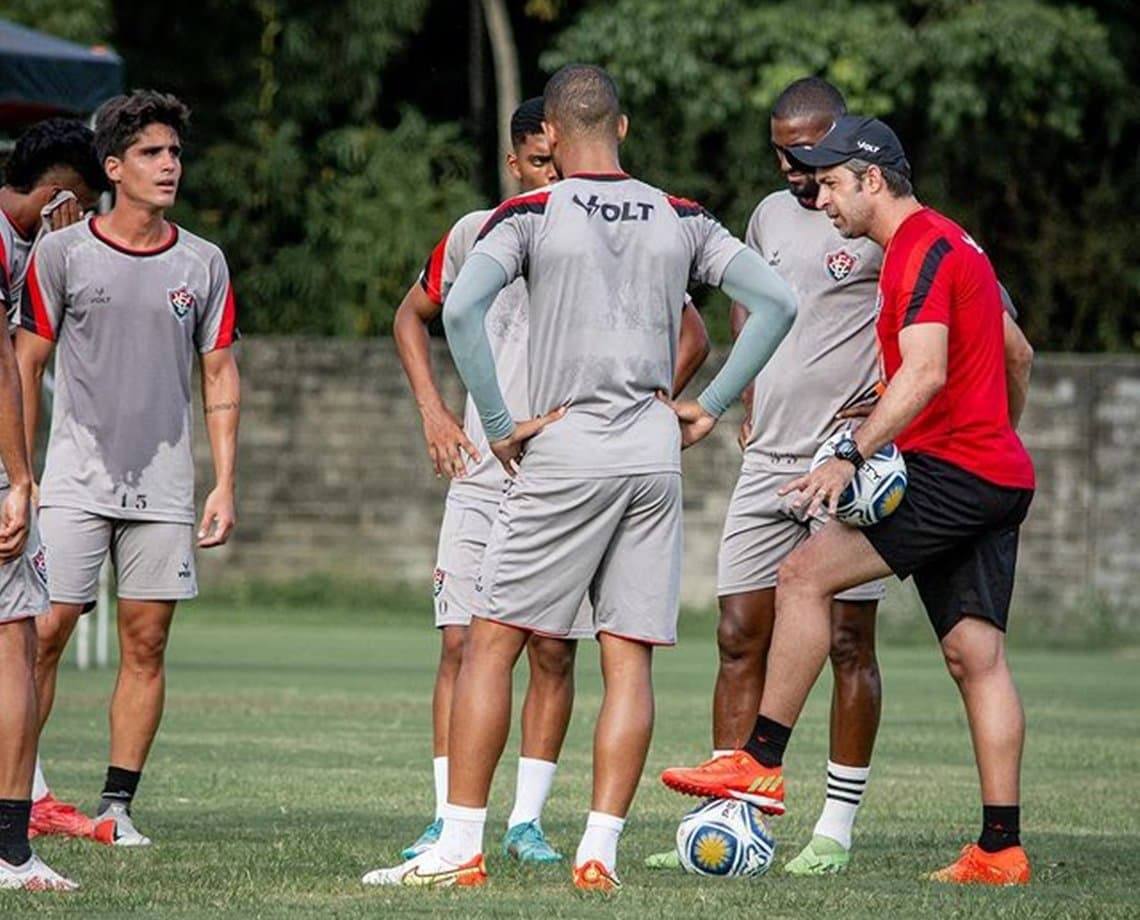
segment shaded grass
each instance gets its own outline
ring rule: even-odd
[[[521,870],[498,857],[497,842],[511,801],[515,739],[511,741],[493,791],[487,853],[494,883],[485,890],[458,893],[364,890],[357,882],[362,871],[393,861],[399,848],[418,834],[431,812],[429,705],[436,646],[422,597],[329,584],[278,596],[270,592],[200,602],[180,612],[172,644],[167,713],[141,787],[136,812],[139,826],[158,841],[150,851],[118,851],[78,841],[44,840],[39,852],[85,885],[73,898],[0,894],[4,916],[133,914],[160,917],[426,916],[453,913],[481,917],[710,917],[732,912],[768,918],[813,916],[1072,917],[1135,916],[1134,869],[1140,862],[1140,812],[1134,804],[1135,778],[1139,771],[1136,654],[1018,649],[1011,654],[1029,714],[1023,826],[1038,880],[1026,890],[956,890],[920,882],[917,876],[952,859],[959,844],[977,833],[976,778],[962,711],[932,642],[882,649],[885,690],[883,724],[851,874],[839,879],[791,880],[776,872],[758,881],[720,882],[642,869],[640,858],[669,844],[679,815],[694,803],[670,793],[654,779],[665,765],[693,762],[707,755],[709,696],[715,664],[711,616],[685,616],[680,648],[657,654],[658,726],[646,773],[622,843],[623,893],[610,903],[580,897],[570,889],[566,867]],[[104,771],[106,706],[114,674],[66,671],[43,748],[57,793],[93,807]],[[582,646],[578,705],[544,824],[555,842],[572,854],[588,806],[590,735],[601,695],[594,649]],[[815,692],[788,757],[790,815],[776,822],[779,865],[807,838],[822,800],[827,680]]]

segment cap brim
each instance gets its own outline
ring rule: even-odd
[[[826,168],[842,164],[853,158],[852,154],[833,150],[821,144],[809,146],[794,146],[787,149],[788,154],[798,162],[813,168]]]

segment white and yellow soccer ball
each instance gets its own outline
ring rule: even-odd
[[[879,522],[895,511],[901,502],[907,486],[907,472],[905,459],[892,441],[880,448],[865,461],[840,497],[835,515],[839,520],[856,527],[866,527]],[[825,440],[813,457],[811,466],[813,470],[833,456],[837,444],[850,435],[850,431],[840,431]]]
[[[733,799],[709,799],[687,814],[680,822],[676,836],[676,845],[681,865],[687,872],[712,877],[752,877],[764,874],[772,864],[775,851],[775,840],[758,809],[749,803]]]

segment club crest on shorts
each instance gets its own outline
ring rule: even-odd
[[[195,306],[196,302],[194,293],[184,284],[175,289],[168,290],[168,301],[174,313],[178,320],[183,320]]]
[[[827,254],[825,262],[828,272],[836,282],[840,282],[847,278],[854,269],[858,258],[845,250],[841,250]]]
[[[45,547],[41,544],[36,551],[31,557],[31,564],[36,575],[45,588],[47,587],[48,579]]]
[[[440,567],[435,567],[433,574],[433,597],[439,597],[443,590],[445,579],[445,573]]]

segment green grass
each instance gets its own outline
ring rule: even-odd
[[[709,747],[708,709],[714,662],[711,618],[687,616],[680,648],[657,654],[658,724],[649,764],[622,842],[620,870],[627,888],[612,902],[580,897],[571,889],[566,867],[521,870],[500,860],[495,846],[510,803],[516,740],[510,742],[493,791],[488,839],[490,886],[470,893],[364,890],[357,880],[365,870],[395,861],[396,852],[420,832],[431,809],[429,700],[437,642],[423,600],[359,593],[328,603],[315,588],[279,596],[255,592],[188,605],[179,615],[171,648],[167,712],[134,809],[140,828],[158,841],[147,851],[113,850],[82,841],[45,840],[38,851],[85,886],[75,896],[0,894],[3,917],[47,915],[189,917],[367,917],[455,915],[481,917],[903,917],[916,916],[1103,917],[1136,915],[1135,876],[1140,860],[1140,811],[1134,802],[1140,762],[1135,653],[1017,649],[1011,657],[1028,709],[1030,735],[1025,764],[1024,839],[1034,861],[1036,883],[1024,890],[956,890],[918,881],[919,874],[949,861],[977,829],[976,777],[961,708],[932,642],[881,649],[885,685],[883,724],[851,873],[835,880],[791,880],[777,872],[756,881],[718,881],[641,869],[641,857],[670,844],[678,816],[695,802],[671,794],[655,780],[662,767],[702,759]],[[56,793],[92,808],[106,761],[106,705],[114,674],[66,671],[43,747]],[[592,648],[582,646],[577,709],[544,823],[552,839],[572,855],[588,807],[590,734],[601,687]],[[812,698],[789,757],[790,815],[776,822],[779,865],[805,841],[821,803],[827,681]]]

